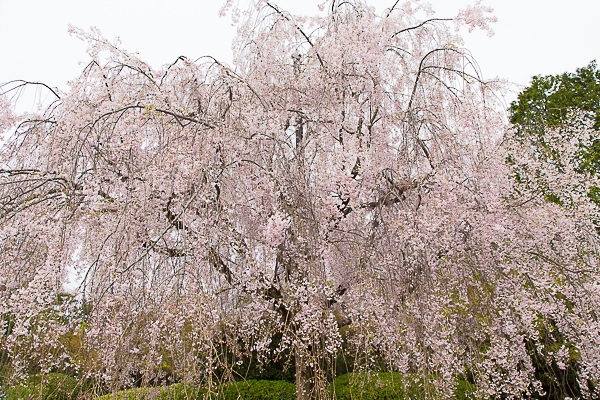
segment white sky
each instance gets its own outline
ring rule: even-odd
[[[68,80],[76,77],[89,59],[85,52],[85,45],[66,31],[68,23],[84,29],[96,26],[109,39],[119,36],[125,49],[139,52],[141,57],[155,67],[174,61],[181,54],[193,59],[203,55],[211,55],[226,62],[231,60],[231,41],[235,33],[229,18],[217,17],[222,1],[194,0],[104,0],[100,1],[80,0],[0,0],[0,83],[15,79],[38,81],[66,90]],[[533,75],[557,74],[585,66],[593,59],[600,59],[600,0],[484,0],[483,4],[492,6],[499,21],[494,25],[495,37],[489,38],[483,32],[463,33],[468,48],[478,62],[485,78],[499,77],[525,86]],[[476,0],[429,0],[439,17],[454,17],[459,10]],[[318,0],[293,1],[289,0],[272,0],[287,11],[311,14],[317,11]],[[373,0],[368,2],[380,11],[393,4],[394,0]],[[513,94],[506,97],[509,101],[515,98]]]

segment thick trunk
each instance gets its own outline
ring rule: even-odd
[[[297,400],[311,400],[316,398],[315,383],[315,378],[313,368],[308,365],[308,360],[305,360],[297,353],[295,357],[296,375],[296,386]]]

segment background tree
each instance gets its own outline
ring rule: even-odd
[[[563,156],[557,153],[558,149],[551,141],[552,134],[546,134],[550,130],[563,129],[565,137],[570,135],[567,131],[579,130],[580,150],[575,159],[570,161],[580,174],[597,174],[600,170],[600,142],[598,132],[600,128],[600,73],[594,60],[588,66],[578,69],[573,73],[565,73],[561,75],[534,76],[530,85],[520,93],[517,100],[510,105],[510,121],[524,145],[532,145],[539,149],[538,153],[540,157],[554,163],[558,169],[565,167],[557,162]],[[593,186],[588,193],[596,203],[600,203],[598,188]],[[547,198],[560,204],[564,199],[546,190]],[[580,129],[582,121],[577,122],[581,116],[591,121],[585,124],[590,126],[586,129]]]
[[[566,121],[570,111],[575,109],[592,113],[594,118],[594,126],[597,130],[600,126],[600,71],[598,71],[596,62],[592,61],[588,66],[577,69],[575,73],[565,73],[561,75],[536,76],[532,78],[531,84],[520,93],[517,100],[510,105],[510,122],[523,127],[533,129],[534,126],[556,126]]]
[[[331,2],[326,17],[295,17],[267,1],[254,4],[239,27],[233,68],[208,57],[193,62],[183,57],[157,71],[97,33],[72,30],[90,44],[91,61],[68,93],[57,93],[57,101],[38,115],[25,116],[0,154],[0,224],[2,308],[15,316],[15,326],[2,345],[11,351],[15,374],[34,356],[45,371],[76,363],[83,376],[96,376],[114,388],[130,385],[140,377],[146,383],[164,379],[194,380],[210,385],[217,379],[235,379],[236,366],[250,353],[260,360],[279,359],[289,354],[288,365],[295,368],[298,399],[323,397],[342,343],[341,329],[352,326],[348,342],[355,356],[357,370],[387,369],[404,373],[407,387],[419,381],[429,396],[451,397],[459,374],[469,377],[481,396],[530,394],[541,390],[528,348],[543,349],[540,328],[551,323],[567,344],[550,356],[563,365],[570,352],[577,353],[577,388],[583,397],[595,397],[599,374],[598,271],[597,237],[586,214],[514,194],[505,163],[506,149],[499,144],[505,127],[494,107],[494,82],[482,82],[458,35],[443,20],[427,18],[428,8],[408,2],[395,4],[380,16],[361,2]],[[80,284],[74,296],[88,307],[86,314],[69,321],[82,329],[80,345],[92,354],[85,363],[73,357],[45,358],[41,345],[40,328],[52,333],[55,320],[30,330],[30,317],[50,308],[67,313],[67,307],[51,300],[75,273]],[[479,6],[466,9],[452,22],[487,28],[486,10]],[[528,158],[527,149],[514,148],[515,157]],[[10,85],[3,85],[5,98],[12,94]]]

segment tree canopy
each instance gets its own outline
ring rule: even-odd
[[[584,198],[576,199],[582,207],[565,208],[514,190],[505,161],[508,153],[523,163],[536,155],[503,137],[506,127],[495,99],[496,82],[483,82],[453,25],[465,24],[486,29],[490,18],[482,6],[469,7],[452,20],[427,18],[427,6],[399,2],[379,15],[360,1],[330,2],[326,17],[295,17],[270,2],[255,2],[240,25],[232,67],[210,57],[193,60],[182,57],[157,70],[95,32],[72,31],[89,43],[91,61],[66,93],[56,92],[56,102],[36,115],[14,116],[9,107],[13,83],[2,85],[0,127],[17,127],[0,153],[0,305],[12,321],[1,340],[15,375],[30,373],[32,365],[44,372],[74,371],[82,376],[92,376],[115,388],[131,385],[138,375],[146,382],[166,377],[212,383],[219,368],[220,378],[233,379],[248,353],[264,361],[284,359],[295,370],[298,399],[324,397],[341,352],[352,352],[356,370],[384,369],[418,377],[428,393],[451,398],[458,375],[470,379],[480,396],[520,396],[543,391],[535,375],[534,354],[543,353],[560,371],[570,367],[577,378],[576,394],[594,398],[600,371],[599,275],[598,238]],[[73,299],[58,302],[57,297],[76,275]],[[79,337],[76,353],[62,340],[67,332]],[[561,171],[561,183],[578,179],[571,171]]]
[[[566,121],[572,108],[593,113],[594,117],[594,126],[597,130],[600,126],[600,71],[598,71],[596,62],[592,61],[588,66],[577,69],[575,73],[566,72],[561,75],[535,76],[532,80],[531,84],[520,93],[517,100],[510,105],[510,123],[523,126],[544,125],[556,126]]]

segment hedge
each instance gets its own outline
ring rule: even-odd
[[[7,400],[74,400],[78,397],[81,387],[75,379],[67,375],[58,373],[52,373],[50,374],[34,376],[25,385],[10,386],[6,388],[6,396]]]
[[[207,389],[182,383],[161,387],[151,387],[126,390],[102,396],[98,400],[201,400],[205,398],[209,400],[296,400],[295,385],[285,381],[247,380],[215,387],[210,394]],[[400,400],[426,398],[422,380],[415,377],[407,380],[401,373],[384,373],[365,372],[340,375],[328,388],[331,399],[340,400]],[[81,389],[76,380],[64,374],[49,374],[32,378],[28,385],[10,387],[6,389],[7,400],[25,399],[30,400],[76,400]],[[457,380],[458,385],[455,392],[455,400],[468,400],[472,386],[463,380]]]
[[[243,382],[238,382],[216,387],[212,393],[208,393],[207,388],[196,388],[182,383],[165,387],[132,389],[103,396],[98,400],[197,400],[201,400],[206,394],[208,399],[215,400],[231,400],[246,399],[251,400],[255,399],[268,400],[295,400],[295,385],[291,383],[283,381],[250,380]]]
[[[407,380],[401,373],[366,372],[341,375],[336,378],[329,388],[329,392],[332,399],[339,400],[396,400],[421,399],[426,398],[426,394],[422,378],[413,375]],[[462,379],[457,379],[457,385],[454,396],[455,400],[466,400],[470,398],[470,394],[474,387]]]

